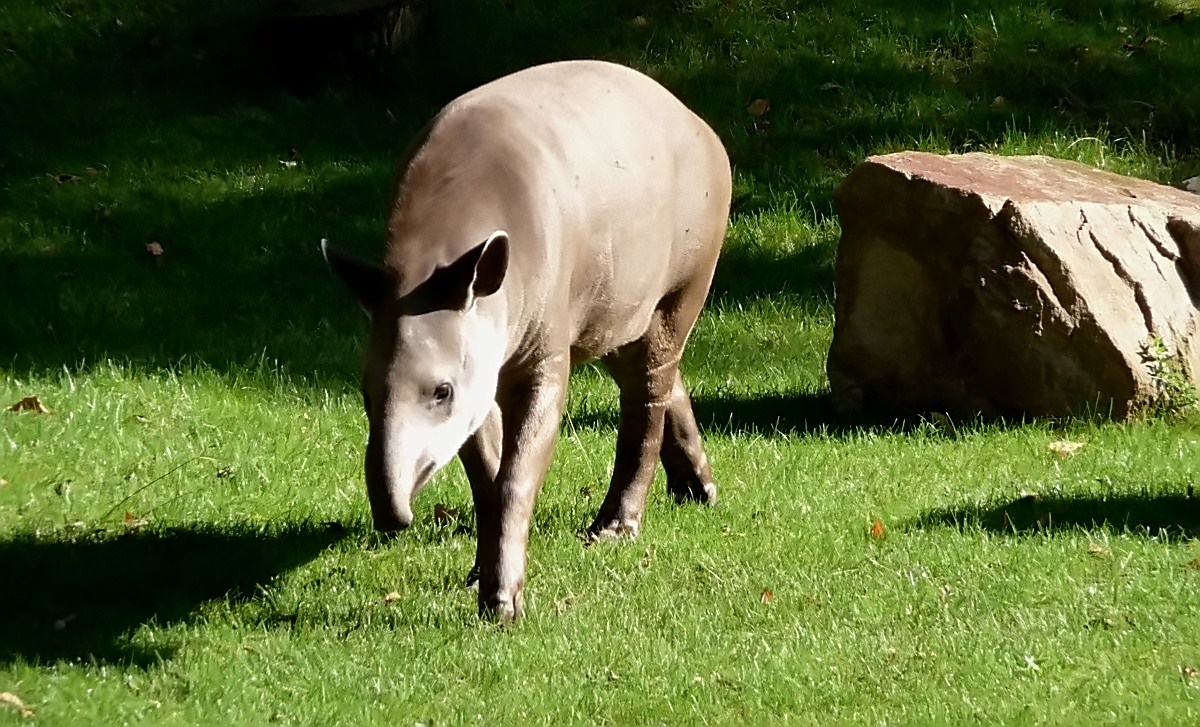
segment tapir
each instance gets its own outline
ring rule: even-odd
[[[365,480],[375,529],[404,530],[413,521],[411,499],[457,453],[470,483],[477,519],[476,580],[481,615],[511,619],[523,614],[528,541],[534,504],[547,473],[559,431],[571,364],[598,359],[619,386],[620,417],[611,483],[589,532],[594,536],[637,536],[658,460],[664,464],[669,492],[677,499],[713,504],[718,494],[679,367],[682,353],[707,296],[725,234],[731,197],[731,170],[727,154],[715,131],[659,83],[630,68],[608,62],[581,60],[542,64],[496,79],[451,101],[418,134],[399,165],[392,191],[382,266],[367,262],[321,241],[325,259],[371,317],[361,387],[369,428],[365,457]]]

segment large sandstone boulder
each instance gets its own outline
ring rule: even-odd
[[[842,412],[948,412],[960,415],[1053,416],[1090,411],[1125,417],[1155,403],[1161,395],[1162,366],[1196,383],[1200,361],[1200,197],[1180,190],[1046,157],[1000,157],[978,153],[951,156],[907,152],[869,158],[853,170],[834,195],[843,232],[835,270],[836,307],[834,336],[826,365],[836,408]]]

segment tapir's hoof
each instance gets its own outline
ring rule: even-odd
[[[640,531],[640,521],[632,519],[611,518],[605,519],[598,518],[588,530],[589,539],[593,541],[625,538],[636,539]]]
[[[670,493],[678,504],[693,502],[713,506],[717,505],[717,488],[713,482],[691,483],[686,486],[668,488]]]
[[[523,599],[523,594],[519,592],[509,598],[498,596],[486,598],[481,593],[479,603],[479,616],[484,619],[504,624],[513,623],[524,616]]]

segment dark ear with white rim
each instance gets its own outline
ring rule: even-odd
[[[329,244],[327,240],[321,239],[321,247],[324,258],[331,269],[353,294],[363,308],[370,314],[376,309],[386,293],[389,283],[388,275],[382,268],[343,251]]]
[[[488,238],[465,253],[452,263],[438,271],[439,288],[446,297],[442,299],[451,307],[461,310],[467,310],[473,305],[476,299],[492,295],[498,291],[502,284],[507,270],[509,240],[506,232],[498,230],[492,233]]]
[[[501,229],[492,233],[478,248],[480,252],[475,264],[475,271],[472,283],[472,296],[477,298],[489,296],[497,292],[503,283],[507,270],[509,255],[509,239],[507,233]]]

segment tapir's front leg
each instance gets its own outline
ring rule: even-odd
[[[522,616],[529,533],[535,501],[549,467],[558,435],[569,371],[569,360],[564,354],[545,358],[527,371],[502,373],[501,388],[498,398],[503,426],[503,439],[499,469],[492,488],[473,489],[477,522],[480,614],[510,620]]]
[[[469,481],[477,509],[482,493],[489,493],[494,487],[500,464],[503,432],[501,414],[498,403],[493,405],[488,415],[480,427],[459,450],[459,456]],[[480,572],[480,555],[479,545],[482,541],[477,540],[476,559],[464,583],[468,587],[477,586]]]

